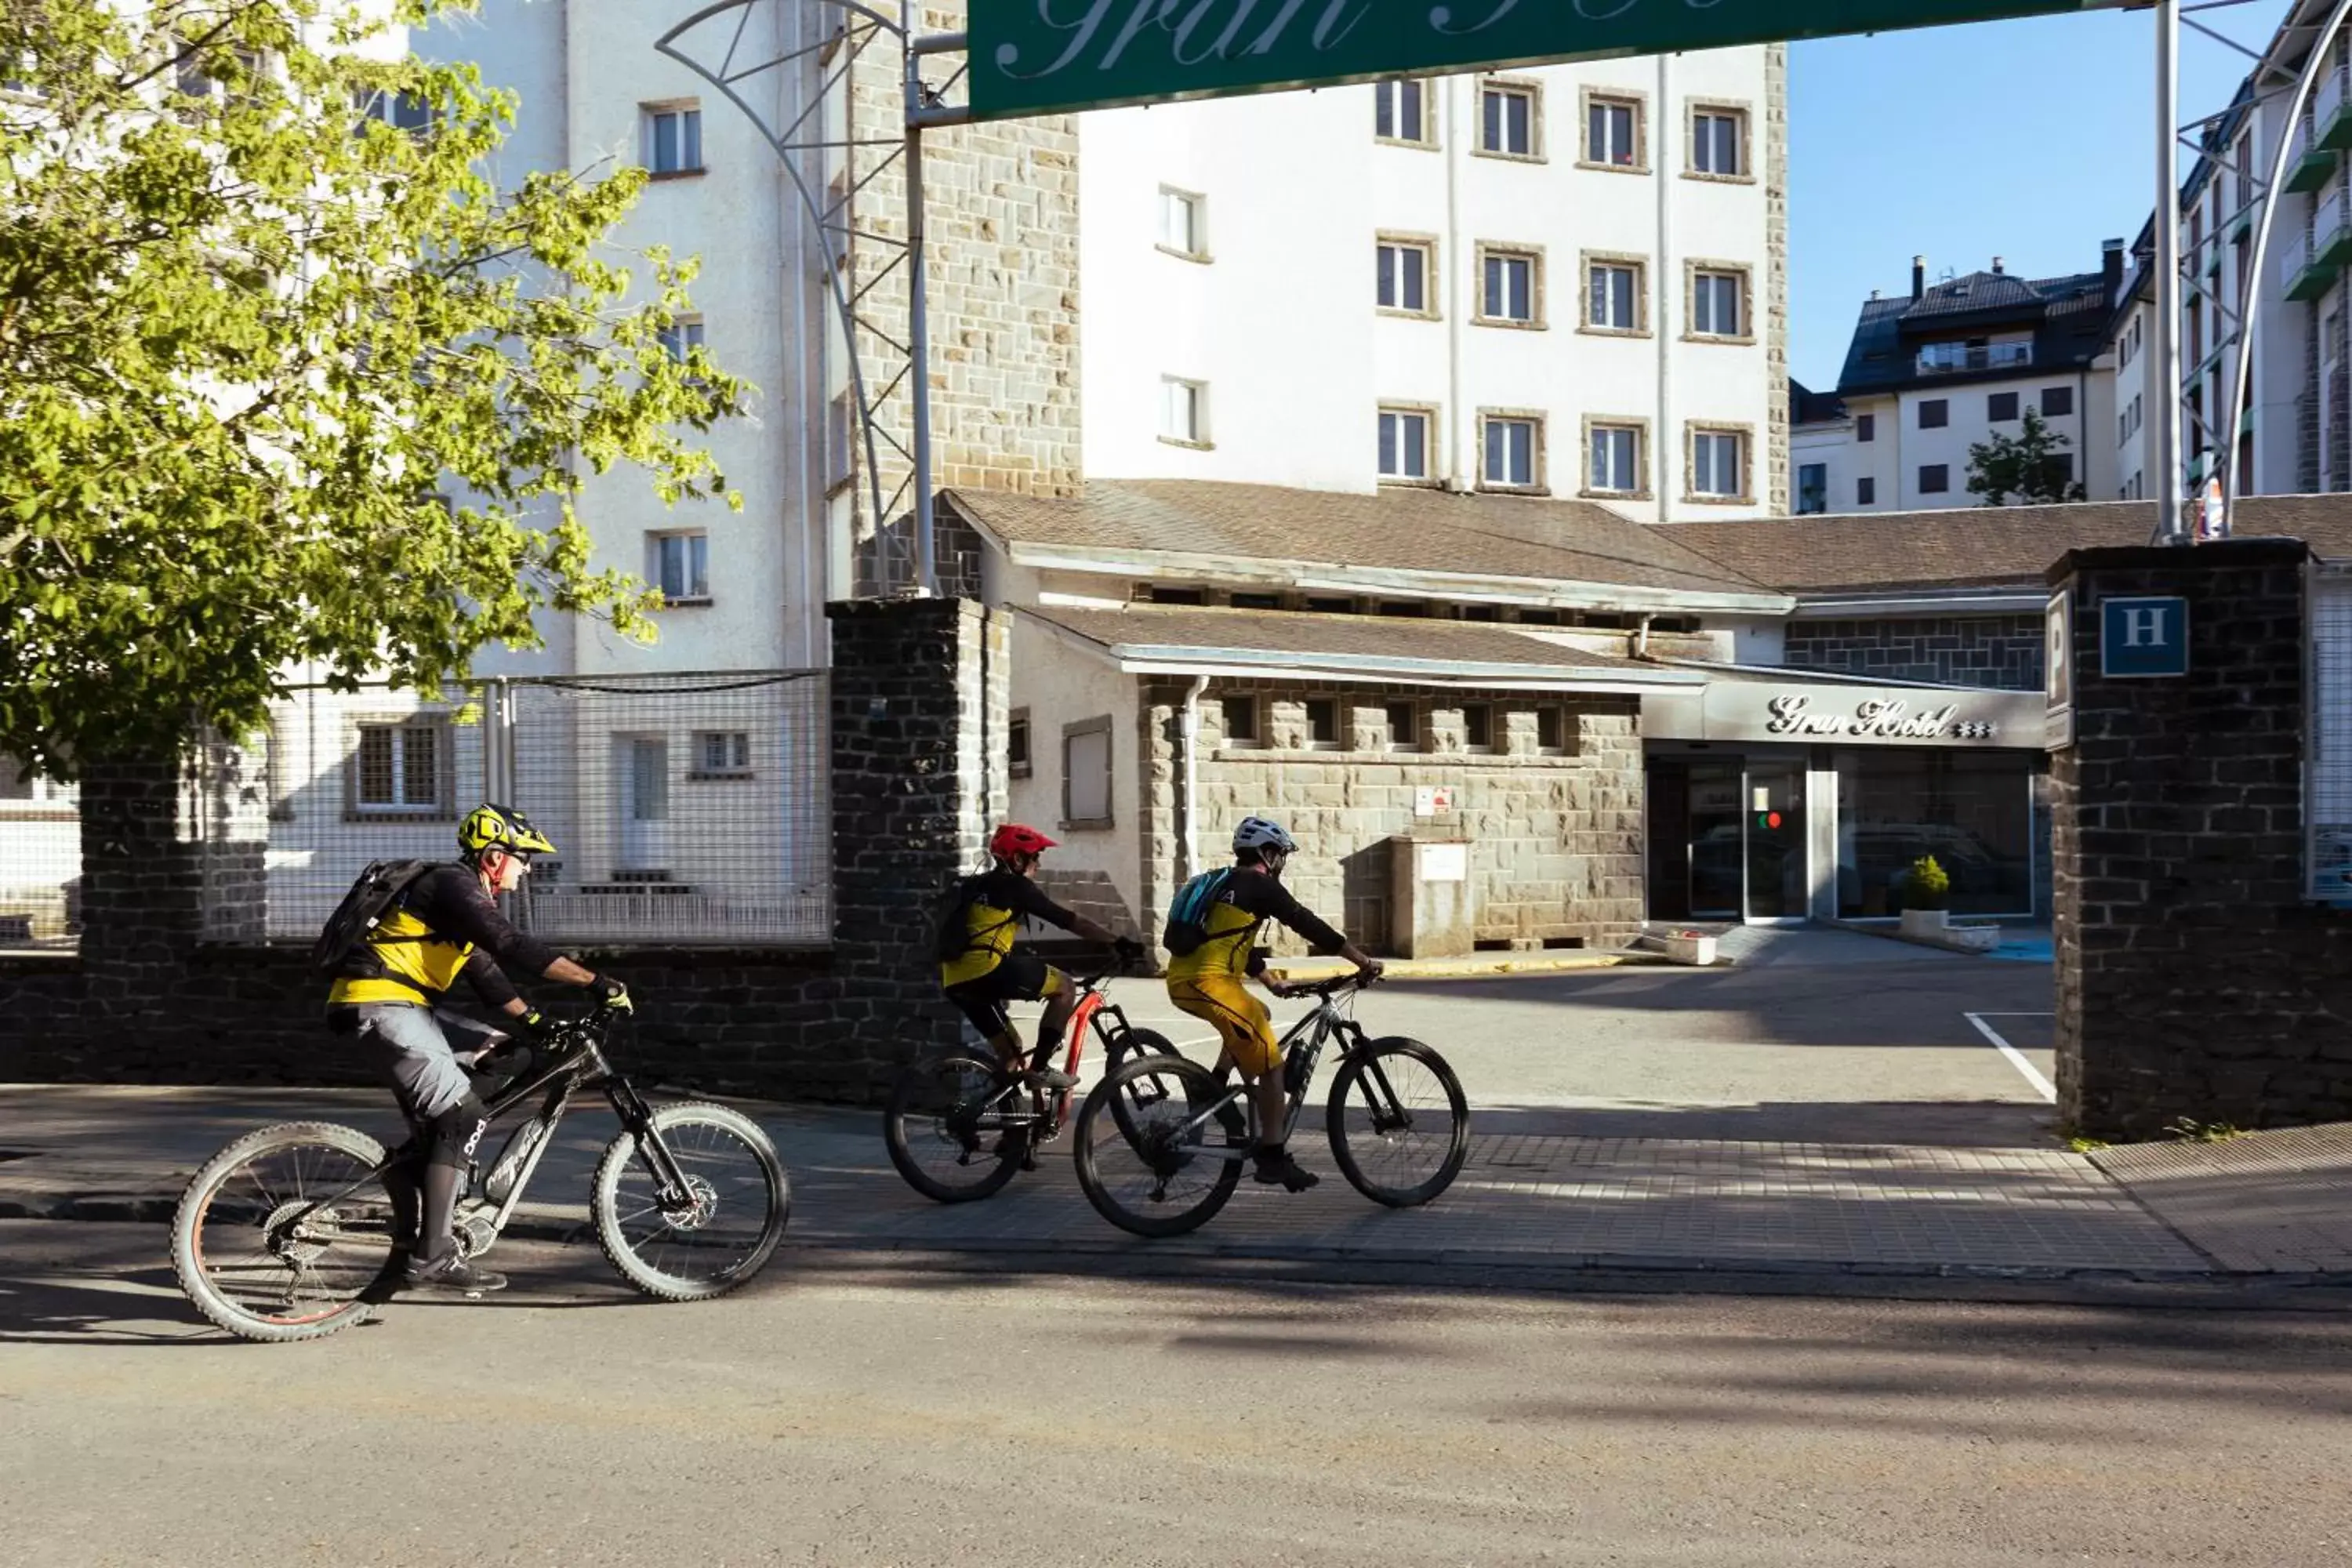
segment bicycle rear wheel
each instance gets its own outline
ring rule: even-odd
[[[917,1063],[902,1073],[884,1118],[885,1142],[892,1163],[913,1189],[935,1201],[950,1204],[983,1199],[1001,1190],[1017,1173],[1032,1121],[1023,1092],[1006,1078],[994,1059],[967,1051],[949,1051]]]
[[[1107,1047],[1106,1076],[1132,1060],[1153,1056],[1181,1058],[1181,1053],[1164,1035],[1153,1030],[1129,1027],[1115,1037]],[[1133,1138],[1139,1134],[1142,1115],[1164,1098],[1161,1091],[1169,1086],[1155,1079],[1142,1079],[1126,1084],[1112,1101],[1123,1132]]]
[[[246,1340],[276,1343],[322,1337],[361,1321],[395,1289],[407,1258],[415,1222],[415,1186],[406,1166],[389,1166],[380,1142],[352,1129],[321,1122],[269,1126],[239,1138],[213,1157],[192,1179],[174,1215],[171,1255],[180,1284],[198,1310],[214,1324]]]
[[[687,1179],[685,1194],[667,1194],[646,1143],[626,1130],[604,1151],[596,1172],[591,1208],[600,1244],[616,1270],[641,1292],[676,1302],[716,1298],[743,1284],[769,1261],[784,1230],[790,1212],[789,1180],[772,1143],[755,1121],[733,1110],[700,1101],[667,1105],[653,1112],[649,1136],[658,1137]]]
[[[1334,1157],[1344,1176],[1365,1196],[1390,1207],[1415,1206],[1432,1201],[1452,1184],[1467,1157],[1468,1121],[1465,1097],[1449,1065],[1430,1047],[1404,1037],[1378,1039],[1349,1054],[1334,1083],[1326,1109],[1327,1130]]]
[[[1139,1236],[1163,1237],[1190,1232],[1212,1218],[1232,1196],[1249,1149],[1246,1120],[1232,1086],[1185,1058],[1150,1054],[1132,1059],[1098,1083],[1078,1115],[1075,1156],[1076,1176],[1092,1206],[1111,1224]]]

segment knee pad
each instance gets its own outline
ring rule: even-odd
[[[477,1096],[468,1093],[457,1103],[434,1118],[428,1122],[433,1137],[428,1163],[463,1170],[474,1158],[489,1121],[487,1109]]]

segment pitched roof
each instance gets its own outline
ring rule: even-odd
[[[1798,426],[1835,421],[1846,417],[1847,412],[1843,401],[1835,393],[1817,393],[1792,378],[1789,384],[1791,424]]]
[[[1413,487],[1361,494],[1203,481],[1120,480],[1089,482],[1077,499],[1056,499],[975,490],[946,491],[955,510],[1008,546],[1050,547],[1077,552],[1150,552],[1202,558],[1205,570],[1234,561],[1599,584],[1712,595],[1769,595],[1758,584],[1685,547],[1673,532],[1632,521],[1603,507],[1582,501],[1483,495],[1465,496]]]
[[[1847,397],[1926,385],[1966,384],[1972,381],[2054,374],[2084,368],[2103,351],[2109,310],[2104,273],[2096,272],[2029,280],[2003,273],[1975,272],[1929,288],[1917,301],[1905,296],[1865,302],[1839,381],[1837,395]],[[2032,326],[2034,331],[2032,365],[1921,376],[1916,368],[1916,348],[1922,338],[1959,331],[1975,323],[1990,328]]]
[[[2072,549],[2149,543],[2157,522],[2153,500],[1802,517],[1743,523],[1696,523],[1670,525],[1677,539],[1730,570],[1792,594],[1863,593],[1906,588],[2039,587],[2048,566]],[[2302,538],[2325,558],[2352,558],[2352,494],[2243,498],[2235,504],[2234,531],[2241,537],[2272,536]]]
[[[1094,643],[1124,660],[1154,663],[1275,664],[1360,676],[1426,674],[1454,679],[1538,680],[1601,687],[1688,684],[1687,676],[1647,663],[1591,653],[1529,630],[1505,626],[1447,620],[1138,605],[1119,609],[1024,605],[1021,614]]]

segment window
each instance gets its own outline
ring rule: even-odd
[[[1826,463],[1809,463],[1799,466],[1796,510],[1801,514],[1826,513],[1828,502],[1828,467]]]
[[[1150,603],[1160,605],[1199,606],[1206,606],[1209,602],[1207,590],[1198,587],[1178,587],[1153,585],[1148,589],[1145,595]]]
[[[1163,186],[1160,194],[1160,248],[1186,259],[1207,260],[1204,198],[1198,195]]]
[[[1631,332],[1643,331],[1643,268],[1637,263],[1597,260],[1589,266],[1587,325],[1595,330]]]
[[[709,599],[707,532],[697,531],[651,534],[649,574],[666,600],[672,604],[706,602]]]
[[[1397,701],[1384,704],[1385,725],[1388,748],[1394,751],[1409,751],[1418,749],[1417,705],[1411,701]]]
[[[1494,713],[1491,705],[1481,703],[1465,704],[1462,712],[1465,749],[1474,752],[1491,752],[1494,749]]]
[[[1335,699],[1308,699],[1304,705],[1310,743],[1320,747],[1337,747],[1339,743],[1338,703]]]
[[[449,733],[445,721],[436,716],[415,716],[387,722],[362,722],[358,728],[352,803],[356,814],[447,814],[455,771],[448,746]]]
[[[1695,336],[1738,337],[1744,335],[1743,295],[1745,276],[1736,272],[1700,270],[1694,274],[1692,323]]]
[[[853,393],[845,390],[832,401],[828,413],[827,443],[827,489],[829,495],[854,479],[856,447],[856,405]]]
[[[1607,167],[1632,170],[1640,168],[1640,105],[1637,101],[1594,97],[1588,100],[1585,156],[1585,163]]]
[[[1376,134],[1378,139],[1427,145],[1431,141],[1425,106],[1425,85],[1417,79],[1393,79],[1376,84]]]
[[[1205,384],[1174,377],[1162,377],[1160,440],[1176,444],[1198,446],[1206,444],[1205,405],[1207,391]]]
[[[1700,430],[1694,435],[1692,446],[1692,491],[1696,496],[1717,499],[1744,499],[1746,494],[1746,472],[1743,437],[1738,432]]]
[[[1384,479],[1424,481],[1430,476],[1429,444],[1431,419],[1427,412],[1385,408],[1379,414],[1379,476]]]
[[[1745,175],[1744,156],[1746,115],[1737,110],[1717,109],[1698,110],[1693,121],[1692,170],[1696,173],[1734,178]]]
[[[1460,607],[1460,619],[1472,622],[1498,622],[1501,618],[1498,606],[1492,605],[1470,605]]]
[[[431,107],[422,99],[412,94],[373,91],[362,95],[362,110],[366,118],[384,123],[398,131],[418,133],[429,129],[434,118]]]
[[[1236,592],[1229,595],[1229,603],[1232,608],[1253,610],[1278,610],[1283,606],[1280,594],[1268,593]]]
[[[1856,439],[1858,443],[1869,443],[1875,441],[1875,415],[1864,414],[1856,416]]]
[[[695,174],[704,171],[701,141],[701,114],[698,106],[678,105],[675,106],[647,106],[644,111],[645,160],[646,168],[656,176]]]
[[[1538,419],[1498,416],[1483,419],[1484,482],[1490,487],[1529,488],[1538,486],[1540,440]]]
[[[1253,746],[1260,744],[1259,703],[1255,696],[1223,697],[1221,700],[1226,743],[1238,746]]]
[[[1537,710],[1538,749],[1546,754],[1561,755],[1566,750],[1564,711],[1558,707],[1544,707]]]
[[[1112,826],[1112,720],[1107,715],[1065,726],[1063,741],[1063,815],[1065,827],[1107,827]]]
[[[1589,488],[1595,491],[1625,494],[1638,493],[1644,488],[1642,461],[1642,432],[1636,426],[1595,425],[1591,427]]]
[[[2041,394],[2041,413],[2045,418],[2072,416],[2074,409],[2074,394],[2073,388],[2064,386],[2045,387]]]
[[[1028,709],[1014,710],[1008,720],[1006,750],[1009,777],[1026,778],[1032,776],[1033,769],[1031,743],[1032,726]]]
[[[1538,258],[1529,253],[1482,249],[1481,321],[1531,325],[1537,321]]]
[[[1308,596],[1302,602],[1307,613],[1352,615],[1356,610],[1356,602],[1352,597],[1336,596]]]
[[[2074,481],[2074,458],[2072,454],[2053,454],[2045,458],[2045,483],[2052,489],[2063,493]]]
[[[666,326],[657,329],[657,340],[671,360],[684,362],[693,351],[705,345],[705,325],[700,316],[680,316]]]
[[[1875,477],[1865,476],[1858,479],[1856,485],[1856,503],[1861,506],[1870,506],[1875,504]]]
[[[1377,247],[1377,303],[1381,309],[1419,315],[1432,314],[1430,280],[1433,268],[1433,248],[1427,241],[1381,240]]]
[[[1943,428],[1948,426],[1949,417],[1948,399],[1923,400],[1918,405],[1918,423],[1921,429]]]
[[[2020,417],[2020,395],[2014,392],[2003,392],[1988,395],[1988,421],[1994,423],[2015,421]]]
[[[1481,152],[1496,155],[1529,158],[1537,157],[1538,89],[1531,85],[1508,85],[1490,83],[1482,89],[1482,116]]]
[[[688,776],[698,779],[747,778],[752,776],[749,733],[742,731],[698,731],[692,737],[693,769]]]
[[[1404,618],[1428,618],[1432,609],[1426,601],[1391,601],[1381,603],[1377,611],[1382,616]]]
[[[1919,470],[1918,489],[1921,494],[1941,494],[1949,492],[1949,469],[1947,464],[1922,465]]]
[[[1528,608],[1518,612],[1517,619],[1520,624],[1551,626],[1563,625],[1562,613],[1557,609],[1540,608]]]

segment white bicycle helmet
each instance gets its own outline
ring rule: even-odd
[[[1235,851],[1273,851],[1286,855],[1296,853],[1297,844],[1280,825],[1262,817],[1251,816],[1240,824],[1234,834],[1233,847]]]

